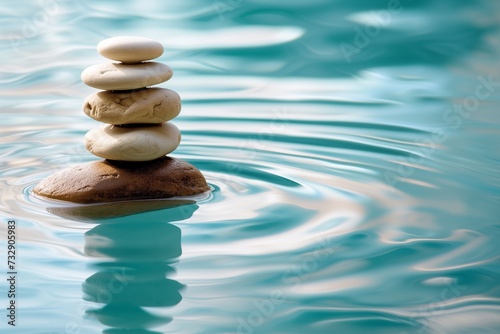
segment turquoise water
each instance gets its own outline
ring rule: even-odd
[[[279,1],[275,0],[106,1],[48,0],[1,4],[0,137],[1,232],[0,239],[0,333],[357,333],[500,333],[500,198],[498,169],[500,160],[500,72],[499,5],[496,1],[340,0]],[[84,115],[81,105],[85,97],[95,91],[80,82],[80,71],[103,60],[94,49],[99,40],[116,35],[144,35],[161,41],[167,50],[159,60],[174,68],[174,78],[160,86],[176,90],[183,98],[183,111],[174,122],[182,131],[183,141],[173,155],[191,162],[203,172],[212,188],[212,193],[177,201],[159,210],[108,219],[85,217],[84,213],[68,215],[69,206],[33,197],[30,193],[37,182],[53,172],[78,163],[97,159],[83,148],[83,135],[98,124]],[[8,326],[7,241],[9,220],[16,220],[16,327]]]

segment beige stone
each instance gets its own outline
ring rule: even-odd
[[[103,56],[109,59],[119,61],[125,63],[136,63],[157,58],[163,54],[164,50],[162,44],[154,40],[148,38],[135,36],[120,36],[118,37],[109,38],[100,42],[97,46],[98,52]]]
[[[99,157],[111,160],[130,161],[147,161],[156,159],[173,151],[178,147],[181,137],[179,129],[171,123],[167,122],[162,124],[146,126],[126,126],[106,125],[91,130],[85,135],[84,140],[85,146],[89,152]]]
[[[162,123],[170,120],[176,117],[179,113],[181,109],[181,101],[179,95],[175,92],[171,90],[162,88],[147,88],[138,90],[126,91],[103,91],[95,93],[87,97],[83,105],[84,112],[90,117],[98,121],[110,124],[153,123]]]
[[[156,199],[196,195],[208,191],[209,187],[200,171],[190,164],[182,160],[169,157],[164,157],[147,162],[97,161],[81,164],[60,171],[42,180],[34,189],[34,194],[53,199],[81,203],[101,203],[131,200]]]
[[[145,63],[133,64],[103,63],[91,66],[87,68],[82,72],[81,77],[82,81],[87,85],[98,89],[109,90],[129,90],[141,88],[158,84],[167,81],[172,77],[173,73],[172,69],[168,66],[164,64],[155,62],[143,62]]]

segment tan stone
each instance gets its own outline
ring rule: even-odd
[[[161,124],[145,126],[126,126],[106,125],[91,130],[84,136],[84,144],[88,151],[97,156],[105,159],[125,161],[148,161],[153,160],[172,152],[178,147],[181,139],[181,135],[179,130],[173,123],[167,122]]]
[[[90,117],[98,121],[110,124],[152,123],[162,123],[171,120],[180,114],[181,106],[180,96],[174,91],[162,88],[147,88],[138,90],[126,91],[103,91],[95,93],[87,97],[83,105],[84,112]]]
[[[129,36],[121,36],[117,37],[109,38],[98,43],[97,48],[98,52],[103,56],[109,59],[120,61],[124,63],[137,63],[148,60],[154,59],[161,56],[164,51],[162,44],[154,40],[145,37]]]
[[[80,164],[56,173],[42,180],[34,189],[35,194],[53,199],[81,203],[99,203],[129,200],[156,199],[196,195],[208,191],[209,187],[200,171],[190,164],[182,160],[169,157],[163,157],[157,160],[146,162],[126,162],[106,160]]]
[[[133,64],[103,63],[88,67],[82,72],[81,77],[82,81],[87,85],[98,89],[109,90],[127,90],[136,89],[158,84],[167,81],[172,77],[173,73],[172,69],[168,66],[164,64],[155,62],[143,62],[145,63]]]

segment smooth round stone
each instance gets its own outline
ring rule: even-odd
[[[125,63],[136,63],[157,58],[163,54],[164,48],[161,43],[151,39],[143,37],[131,36],[120,36],[102,40],[97,46],[98,52],[103,56],[109,59],[119,61]]]
[[[103,123],[114,124],[151,123],[162,123],[170,120],[174,118],[180,113],[181,107],[181,103],[180,96],[174,91],[162,88],[148,88],[144,89],[129,91],[103,91],[95,93],[87,97],[83,105],[84,112],[90,117]]]
[[[42,180],[34,189],[35,194],[48,198],[78,203],[101,203],[134,200],[169,198],[173,197],[198,195],[210,189],[200,171],[190,164],[182,160],[169,157],[162,157],[156,160],[145,162],[128,162],[104,160],[80,164],[55,173]]]
[[[168,66],[164,64],[155,62],[144,62],[146,63],[132,64],[104,63],[91,66],[87,68],[82,72],[81,77],[82,81],[87,85],[98,89],[109,90],[127,90],[136,89],[158,84],[167,81],[172,77],[173,73],[172,69]]]
[[[156,159],[173,151],[178,147],[181,139],[181,135],[179,129],[174,125],[168,122],[159,125],[143,126],[125,127],[113,125],[107,125],[90,130],[84,137],[85,146],[89,152],[99,157],[111,160],[126,161],[148,161]]]

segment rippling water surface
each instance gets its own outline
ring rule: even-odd
[[[0,95],[1,274],[1,333],[42,333],[500,333],[499,189],[500,135],[500,42],[498,31],[500,11],[497,1],[323,0],[112,1],[34,0],[0,7],[1,44]],[[94,90],[80,83],[80,73],[86,66],[105,61],[94,49],[99,40],[116,35],[143,35],[162,41],[167,51],[159,60],[174,68],[174,78],[161,86],[176,90],[183,99],[183,111],[175,121],[184,137],[174,156],[191,162],[204,173],[213,190],[210,194],[158,204],[158,210],[107,219],[88,216],[63,204],[35,198],[30,193],[37,182],[53,172],[80,162],[96,160],[82,145],[84,133],[98,124],[84,115],[80,104]],[[7,220],[17,221],[17,327],[7,326]]]

